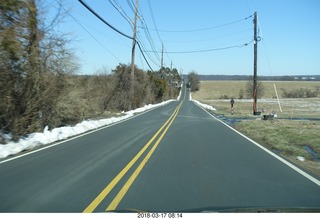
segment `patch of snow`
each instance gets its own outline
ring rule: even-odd
[[[178,95],[177,100],[180,100],[181,95],[182,91],[182,89],[180,89],[179,96]]]
[[[305,158],[301,156],[299,156],[295,157],[300,161],[304,162],[305,160]]]
[[[215,111],[216,109],[213,107],[209,105],[205,104],[202,103],[196,100],[192,99],[192,96],[190,92],[189,99],[189,100],[194,102],[198,105],[206,109]]]
[[[170,100],[155,104],[150,104],[140,108],[126,112],[122,112],[126,115],[119,117],[114,117],[105,119],[95,120],[86,120],[79,123],[74,126],[67,126],[53,129],[49,130],[47,126],[44,129],[42,133],[32,133],[25,137],[20,139],[19,142],[9,142],[6,144],[0,144],[0,158],[4,158],[10,155],[13,155],[25,150],[57,141],[66,139],[70,137],[84,133],[90,130],[96,129],[119,121],[127,119],[131,117],[136,113],[140,113],[169,103],[176,100]],[[8,140],[9,135],[4,138]]]
[[[205,104],[202,103],[196,100],[191,100],[202,107],[206,109],[215,111],[216,109],[209,105]]]

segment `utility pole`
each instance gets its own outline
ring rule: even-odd
[[[253,115],[257,115],[258,114],[257,111],[257,46],[258,42],[257,37],[257,12],[254,12],[254,21],[253,19],[254,27],[254,68],[253,85],[253,100],[254,98],[253,107]]]
[[[134,76],[135,54],[136,36],[136,26],[138,10],[138,0],[136,0],[135,10],[134,25],[133,40],[132,45],[132,49],[131,66],[131,94],[130,107],[129,105],[130,111],[132,108],[132,104],[134,96]]]
[[[164,58],[163,57],[164,51],[163,42],[162,44],[162,51],[161,64],[161,70],[163,68],[163,64]]]

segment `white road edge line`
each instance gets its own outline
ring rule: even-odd
[[[101,128],[94,129],[78,135],[70,137],[70,138],[54,143],[54,142],[50,144],[50,143],[46,146],[40,146],[41,148],[33,150],[17,156],[13,155],[14,157],[6,159],[2,161],[0,161],[0,165],[7,162],[23,157],[49,148],[56,146],[75,139],[79,138],[97,131],[116,125],[129,120],[135,118],[144,114],[160,107],[164,105],[160,105],[160,106],[155,107],[145,111],[138,114],[125,119],[121,120],[117,122],[112,123],[108,125],[100,127]],[[175,102],[175,100],[167,103]]]
[[[193,101],[192,102],[203,110],[213,118],[226,126],[235,132],[248,140],[269,154],[282,162],[291,168],[305,177],[319,186],[320,186],[320,181],[302,170],[296,166],[279,156],[266,148],[248,137],[222,121],[217,118],[211,114],[205,109]]]

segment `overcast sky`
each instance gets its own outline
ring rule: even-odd
[[[176,68],[184,74],[194,71],[200,74],[242,74],[249,75],[253,73],[253,14],[255,10],[258,14],[259,34],[261,40],[258,44],[258,75],[276,76],[277,75],[320,74],[320,1],[316,0],[161,0],[139,0],[139,17],[137,25],[138,39],[148,62],[153,70],[158,70],[161,64],[161,56],[162,44],[164,48],[164,66]],[[76,52],[81,64],[80,74],[93,74],[102,68],[110,71],[116,67],[119,63],[130,64],[132,41],[116,32],[99,20],[77,0],[63,0],[63,6],[71,11],[56,31],[71,33],[72,42],[71,46]],[[136,0],[85,0],[85,2],[104,19],[120,31],[129,36],[133,35],[132,23],[134,17],[133,8]],[[150,69],[137,46],[135,63],[138,67],[146,70]],[[52,14],[57,8],[57,0],[50,0],[46,5]],[[250,45],[243,46],[246,42]]]

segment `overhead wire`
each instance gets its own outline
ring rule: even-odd
[[[132,37],[122,32],[113,26],[105,20],[90,7],[84,2],[82,0],[78,0],[82,5],[94,15],[101,21],[115,31],[121,35],[129,39],[134,40],[143,56],[147,64],[152,71],[154,71],[153,70],[146,58],[142,49],[141,48],[139,41],[138,41]]]
[[[129,16],[127,15],[118,2],[114,0],[115,3],[112,2],[112,0],[109,0],[109,2],[120,14],[129,24],[132,29],[133,29],[133,22]]]
[[[237,20],[227,23],[223,24],[210,27],[194,29],[186,30],[165,30],[157,29],[157,31],[164,32],[178,33],[195,32],[205,31],[208,30],[215,29],[227,26],[244,21],[254,16],[252,15],[251,15],[247,17],[242,19]],[[152,30],[156,30],[154,29],[149,29]]]
[[[204,39],[192,40],[166,40],[166,42],[173,43],[196,43],[201,42],[212,41],[217,39],[224,38],[231,36],[232,36],[243,33],[251,31],[253,31],[253,28],[248,28],[250,29],[247,29],[240,31],[230,33],[226,34],[213,37]]]
[[[117,38],[117,40],[114,39],[105,33],[101,30],[99,30],[93,27],[92,26],[87,24],[82,21],[81,22],[78,20],[83,25],[87,27],[88,30],[88,28],[92,31],[90,32],[94,31],[96,33],[100,34],[100,35],[108,38],[118,43],[119,44],[128,48],[131,48],[132,45],[131,44],[129,45],[128,41],[124,40],[126,39],[121,38]]]
[[[144,19],[143,15],[138,12],[138,17],[142,24],[145,31],[145,34],[148,40],[151,47],[151,50],[145,50],[145,47],[137,40],[135,40],[141,53],[149,67],[152,71],[153,71],[144,53],[144,52],[149,53],[154,53],[158,60],[160,60],[159,56],[155,54],[161,53],[163,51],[160,51],[160,52],[156,50],[150,32],[149,33],[150,28],[148,28]],[[168,54],[187,53],[194,53],[207,52],[237,48],[241,48],[248,45],[254,41],[252,39],[252,41],[248,43],[244,43],[243,45],[235,45],[231,46],[214,48],[198,50],[180,51],[165,51],[164,53]],[[179,30],[173,31],[159,30],[156,28],[158,31],[169,32],[192,32],[208,30],[230,25],[240,22],[249,18],[253,16],[253,15],[248,16],[248,17],[238,20],[220,25],[217,25],[212,27],[195,29],[191,30]],[[116,28],[106,21],[92,9],[86,4],[81,0],[77,0],[85,7],[100,20],[112,29],[123,36],[129,39],[134,40],[134,38],[124,33]],[[127,3],[133,12],[135,12],[135,10],[133,6],[135,4],[131,1],[127,0]],[[149,59],[156,65],[157,65],[153,59],[148,55]],[[138,39],[142,42],[140,35]],[[144,49],[141,48],[143,47]]]
[[[160,36],[157,25],[154,15],[152,7],[150,0],[148,0],[148,5],[152,20],[157,34],[158,38],[162,44],[163,49],[166,50],[166,49],[163,45],[163,41],[161,37]],[[168,55],[168,53],[166,53],[167,56],[170,61],[171,59]]]
[[[76,19],[71,15],[70,16],[86,31],[97,43],[98,43],[111,55],[116,59],[118,59],[116,60],[120,62],[122,61],[118,58],[105,46],[90,33],[90,31],[89,31]]]
[[[137,44],[139,48],[139,49],[141,52],[141,53],[145,60],[147,64],[153,73],[153,70],[146,58],[142,49],[139,42]]]
[[[133,13],[135,13],[135,5],[134,7],[135,4],[131,1],[130,3],[130,0],[126,0],[128,5],[132,12]]]
[[[127,14],[122,8],[120,4],[116,1],[114,0],[115,3],[113,4],[114,3],[110,0],[109,1],[111,4],[121,15],[123,17],[127,20],[130,25],[130,26],[133,31],[133,23],[130,19],[130,18]],[[146,47],[145,48],[142,38],[139,33],[138,31],[137,34],[137,38],[141,45],[141,47],[144,51]],[[151,62],[152,61],[156,66],[159,66],[153,59],[150,55],[151,54],[147,54],[147,56]],[[151,36],[145,35],[149,38],[147,38],[150,44],[151,45],[152,45],[152,41],[150,39]],[[129,5],[129,7],[133,10],[132,6],[128,0],[127,2]],[[150,48],[155,49],[155,47],[152,47]],[[141,17],[141,16],[142,15],[138,16]]]
[[[146,27],[142,29],[144,30],[144,32],[149,43],[152,50],[156,50],[154,42],[152,38],[148,29],[147,24],[143,16],[141,14],[140,22],[141,20],[141,23]],[[158,54],[156,52],[155,55],[159,62],[161,61],[161,60]]]
[[[140,6],[138,12],[137,10],[137,15],[138,19],[141,23],[141,25],[145,28],[143,28],[145,36],[146,36],[147,41],[148,41],[151,48],[151,50],[156,50],[154,41],[153,40],[149,31],[149,29],[143,15],[141,13],[141,9]],[[135,3],[131,0],[126,0],[128,5],[132,12],[133,13],[135,13]],[[154,55],[159,62],[160,62],[160,58],[158,54],[155,53]],[[140,40],[142,38],[141,34],[140,36]],[[157,64],[153,61],[158,67],[159,65]],[[153,60],[149,55],[148,57]],[[142,42],[142,40],[139,41]],[[143,47],[143,45],[140,46]],[[139,31],[138,34],[139,36]]]
[[[62,8],[66,11],[69,16],[82,28],[99,44],[112,56],[118,61],[121,62],[121,60],[117,57],[105,46],[95,37],[77,20],[69,11],[67,11],[61,3],[57,1],[57,2],[61,7]]]
[[[140,43],[140,47],[144,50],[146,50],[143,42],[142,37],[139,32],[138,30],[137,33],[137,38],[138,38]],[[144,31],[148,41],[151,47],[151,49],[155,50],[155,47],[153,46],[153,42],[151,37],[149,33],[149,36],[148,33]],[[134,4],[131,0],[131,3],[130,0],[127,0],[127,3],[133,14],[135,14],[135,9]],[[154,63],[156,66],[160,66],[154,60],[151,56],[152,55],[148,54],[147,55],[150,61]],[[138,15],[137,13],[138,18],[142,23],[143,21],[144,20],[140,17],[144,17],[138,11]],[[157,57],[158,55],[159,54],[154,55]],[[157,59],[159,59],[158,57]]]
[[[115,31],[121,35],[132,40],[134,40],[134,38],[122,32],[110,24],[106,21],[98,14],[90,7],[84,2],[82,0],[78,0],[83,6],[93,14],[101,21]]]
[[[141,11],[140,6],[138,12],[137,10],[137,15],[138,19],[145,28],[144,31],[146,38],[152,50],[156,50],[153,39],[152,38],[149,31],[145,20],[143,16],[140,11]],[[139,31],[137,31],[137,38],[138,38],[141,45],[141,49],[142,47],[144,51],[146,47],[143,42],[142,37]],[[127,3],[133,14],[135,14],[135,9],[134,2],[129,0],[127,0]],[[147,55],[150,60],[151,61],[157,66],[159,67],[159,64],[153,59],[149,53]],[[155,57],[160,63],[160,59],[157,53],[154,53]]]
[[[261,37],[264,48],[266,56],[268,67],[271,74],[272,76],[273,74],[272,70],[271,68],[269,59],[268,55],[267,50],[264,39],[261,26],[260,23],[259,18],[257,18],[258,28],[258,30],[261,35]]]
[[[191,32],[195,32],[209,30],[223,27],[238,23],[246,20],[254,16],[252,15],[249,16],[242,19],[237,20],[227,23],[210,27],[204,28],[195,29],[185,30],[159,30],[154,22],[155,27],[155,29],[150,29],[149,27],[149,30],[154,30],[157,32],[158,38],[159,38],[161,42],[163,42],[159,34],[159,31],[163,32],[182,33]],[[243,44],[244,45],[236,45],[225,47],[214,48],[208,49],[199,50],[179,51],[169,51],[169,53],[166,49],[164,53],[168,56],[168,54],[189,53],[212,52],[210,51],[214,51],[223,50],[234,48],[241,48],[250,44],[252,41],[251,42]],[[162,51],[151,50],[147,51],[144,51],[148,53],[149,52],[162,53]],[[148,0],[148,3],[150,12],[153,13],[152,10],[150,2],[150,0]],[[153,21],[154,21],[154,17],[153,14],[151,14]],[[146,27],[140,27],[143,29]],[[247,31],[249,30],[244,30]]]
[[[120,4],[115,0],[114,0],[114,4],[111,0],[109,0],[109,2],[120,14],[129,24],[132,30],[134,29],[133,26],[134,25],[132,21],[131,20],[131,19],[127,14],[122,8]],[[142,38],[140,36],[138,32],[137,34],[137,38],[141,44],[141,48],[144,50],[145,50],[145,46],[143,44]],[[154,61],[149,54],[147,54],[148,58],[154,63],[155,63]],[[141,60],[141,55],[139,56],[140,58]]]
[[[265,43],[264,37],[262,31],[261,25],[259,19],[259,17],[257,17],[258,33],[258,37],[261,33],[261,38],[260,38],[262,41],[264,49],[265,54],[267,61],[268,68],[272,76],[273,76],[273,71],[272,71],[268,55],[267,49]],[[276,83],[277,82],[273,82],[275,94],[276,95],[279,108],[280,112],[283,112],[282,109],[279,97],[277,92]],[[272,107],[272,111],[274,111],[274,105],[270,106]]]
[[[236,45],[224,47],[214,48],[199,50],[180,51],[171,51],[165,53],[174,54],[180,54],[195,53],[199,53],[215,51],[221,50],[225,50],[235,48],[241,48],[247,46],[253,42],[253,40],[247,43],[245,43],[241,45]],[[159,53],[163,51],[143,51],[146,52],[155,52]]]
[[[163,42],[160,36],[157,26],[154,15],[150,0],[148,0],[148,5],[150,12],[153,23],[154,24],[157,35],[161,43],[163,43]]]
[[[143,42],[141,37],[140,34],[137,34],[137,37],[139,40],[140,43],[141,41],[140,45],[141,43],[141,49],[142,47],[143,51],[146,51],[146,47],[145,47],[144,43],[142,43]],[[159,67],[159,65],[153,58],[149,53],[146,53],[146,54],[150,60],[151,61],[157,66]]]

